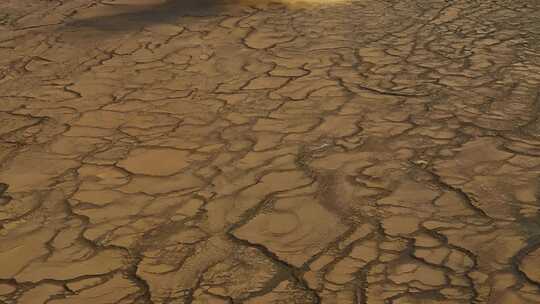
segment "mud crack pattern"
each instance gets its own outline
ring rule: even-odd
[[[54,1],[2,0],[0,10],[0,302],[28,304],[267,303],[381,304],[540,303],[540,225],[539,202],[540,148],[540,3],[535,0],[416,0],[292,1],[274,2],[256,1],[60,0]]]

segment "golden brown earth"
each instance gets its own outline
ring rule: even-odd
[[[255,303],[393,304],[464,303],[523,304],[540,303],[540,2],[536,0],[434,0],[268,1],[1,0],[0,13],[0,303],[40,304]]]

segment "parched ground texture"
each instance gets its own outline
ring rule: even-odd
[[[197,0],[161,2],[157,0],[1,0],[0,9],[0,303],[40,304],[255,303],[383,304],[474,303],[520,304],[540,303],[540,2],[536,0],[375,0],[286,2]]]

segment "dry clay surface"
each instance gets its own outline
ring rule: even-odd
[[[540,3],[536,0],[440,0],[268,1],[4,0],[0,2],[0,304],[145,304],[149,303],[334,304],[464,304],[469,303],[540,304],[540,218],[539,213],[540,139]]]

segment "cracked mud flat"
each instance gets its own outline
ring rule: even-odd
[[[518,304],[540,303],[540,218],[539,214],[540,136],[540,2],[532,0],[285,1],[176,1],[2,0],[0,10],[0,303],[96,304],[197,303],[305,303],[370,304],[485,303]]]

